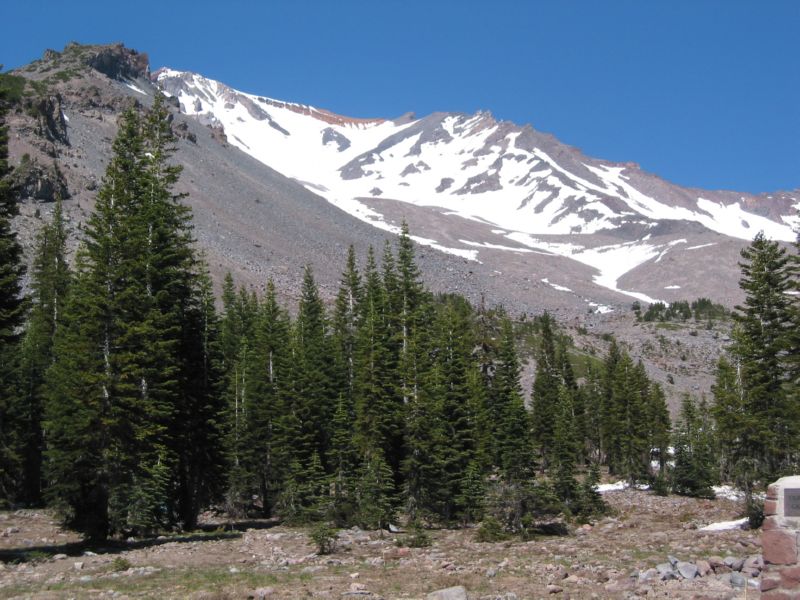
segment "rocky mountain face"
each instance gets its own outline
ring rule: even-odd
[[[499,279],[529,282],[532,293],[543,286],[563,293],[556,303],[604,310],[633,298],[648,301],[708,296],[729,303],[736,298],[737,250],[760,230],[773,239],[794,241],[800,192],[755,195],[681,188],[640,170],[635,164],[617,164],[590,158],[531,127],[495,120],[490,113],[465,114],[437,113],[418,119],[409,114],[397,120],[353,119],[301,104],[292,104],[238,91],[197,74],[160,69],[152,77],[178,103],[181,112],[222,130],[230,144],[308,188],[348,213],[379,228],[392,230],[400,214],[409,219],[420,243],[478,264],[490,265]]]
[[[379,251],[405,218],[419,244],[418,260],[431,289],[462,293],[473,301],[504,305],[514,314],[550,311],[572,326],[579,344],[603,352],[602,341],[591,332],[618,331],[635,356],[645,358],[651,375],[662,382],[675,375],[673,390],[708,390],[710,369],[721,347],[714,331],[682,338],[680,354],[689,361],[672,365],[674,348],[651,356],[652,335],[631,324],[630,302],[708,297],[731,306],[738,299],[738,252],[759,229],[776,239],[793,241],[800,191],[758,196],[680,188],[630,165],[595,160],[530,127],[495,120],[488,112],[473,115],[437,113],[419,119],[409,114],[396,119],[356,119],[308,106],[241,92],[199,75],[163,69],[151,73],[146,55],[120,45],[90,46],[70,44],[61,52],[47,50],[41,59],[5,76],[14,102],[7,119],[13,179],[23,201],[16,226],[29,257],[38,229],[56,197],[62,197],[74,249],[109,158],[118,115],[130,102],[148,105],[159,92],[170,97],[173,128],[178,138],[175,161],[184,167],[179,186],[193,210],[196,237],[217,283],[230,270],[238,282],[261,290],[270,276],[293,307],[305,263],[313,266],[325,298],[334,297],[348,244],[354,244],[362,258],[370,244]]]

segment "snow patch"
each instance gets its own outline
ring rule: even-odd
[[[596,489],[599,493],[603,493],[617,491],[623,491],[632,487],[627,481],[619,481],[617,482],[597,485]],[[633,489],[645,491],[650,489],[649,485],[643,484],[636,484]]]
[[[549,282],[548,278],[544,278],[540,280],[546,284],[547,284],[558,291],[571,292],[573,291],[569,288],[556,284]]]
[[[522,253],[532,253],[533,251],[529,249],[525,248],[519,248],[489,243],[482,243],[459,239],[459,242],[468,245],[482,248],[508,251]]]
[[[670,286],[666,286],[662,289],[668,290],[672,290],[681,289],[681,286],[677,285],[668,285]]]
[[[433,240],[416,236],[408,236],[414,241],[420,244],[434,248],[443,252],[464,258],[471,261],[480,263],[482,261],[477,260],[478,250],[472,250],[448,247],[440,245],[436,240]]]
[[[738,529],[742,529],[744,525],[748,523],[748,518],[745,518],[729,521],[716,522],[700,528],[697,531],[720,531]]]
[[[614,309],[608,306],[603,305],[595,302],[588,302],[589,306],[593,308],[597,313],[601,314],[605,314],[609,313],[614,312]]]
[[[134,84],[130,82],[124,82],[124,85],[129,88],[138,93],[143,95],[147,95],[147,93],[143,90]]]

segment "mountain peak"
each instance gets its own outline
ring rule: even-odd
[[[127,47],[121,43],[117,43],[102,45],[84,45],[74,42],[69,42],[61,52],[51,49],[47,49],[39,61],[35,61],[25,69],[29,72],[36,71],[47,73],[54,70],[67,73],[89,67],[115,80],[132,79],[149,76],[149,60],[148,55]]]

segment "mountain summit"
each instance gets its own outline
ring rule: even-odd
[[[749,241],[759,230],[779,241],[794,241],[799,192],[758,195],[681,188],[640,170],[637,166],[594,159],[530,127],[497,120],[488,111],[474,114],[435,113],[425,117],[394,120],[348,118],[309,106],[242,92],[197,74],[163,69],[153,73],[153,80],[179,103],[181,112],[222,130],[230,144],[316,193],[344,211],[379,228],[395,230],[396,213],[409,214],[418,242],[474,262],[506,262],[502,255],[532,255],[528,261],[541,264],[543,255],[561,257],[596,270],[590,279],[599,287],[646,301],[675,298],[673,291],[691,287],[691,274],[679,269],[670,278],[656,277],[659,287],[645,281],[622,283],[620,279],[641,270],[658,271],[661,262],[695,263],[704,256],[713,256],[712,246],[727,245],[733,240]],[[556,289],[574,284],[563,278]]]
[[[146,55],[118,44],[102,46],[69,45],[61,52],[47,50],[41,59],[6,76],[14,85],[17,109],[9,114],[10,148],[16,185],[25,199],[18,223],[21,240],[31,248],[42,201],[70,197],[64,208],[76,231],[90,210],[115,131],[117,114],[131,101],[148,105],[157,93],[169,95],[179,144],[175,158],[185,169],[180,185],[193,207],[198,241],[207,254],[216,280],[229,269],[241,281],[260,287],[269,276],[289,290],[303,264],[316,265],[324,293],[330,297],[338,279],[338,264],[348,245],[380,247],[405,218],[423,249],[419,256],[434,288],[503,304],[516,311],[551,311],[574,316],[626,307],[635,299],[668,301],[706,296],[729,305],[739,300],[737,253],[759,231],[784,242],[794,240],[800,191],[758,195],[681,188],[640,170],[637,166],[594,159],[533,128],[495,119],[490,113],[436,113],[420,118],[410,114],[394,119],[359,119],[302,104],[242,92],[198,74],[164,68],[151,72]]]

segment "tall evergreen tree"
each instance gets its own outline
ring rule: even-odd
[[[47,410],[49,492],[54,503],[65,509],[67,520],[94,537],[130,530],[146,531],[177,521],[192,522],[198,503],[185,501],[202,486],[175,475],[182,460],[181,452],[190,441],[176,419],[196,411],[199,398],[186,393],[185,386],[195,367],[183,351],[200,340],[188,338],[189,332],[203,330],[188,323],[200,295],[196,285],[199,267],[193,252],[189,211],[172,192],[180,171],[168,163],[172,150],[167,111],[159,97],[144,118],[132,107],[123,113],[104,180],[86,230],[86,243],[79,256],[77,275],[56,347],[56,360],[49,373]],[[203,427],[214,428],[213,417],[203,420]],[[80,356],[71,356],[73,347],[84,349]],[[83,450],[81,461],[69,462]]]
[[[575,479],[576,457],[578,452],[575,432],[572,393],[565,384],[559,388],[558,401],[554,427],[551,473],[555,495],[569,507],[574,507],[578,500],[578,487]]]
[[[536,358],[536,373],[532,393],[532,418],[534,439],[540,451],[542,463],[542,469],[546,469],[550,463],[554,440],[554,430],[559,408],[559,390],[562,384],[560,367],[563,360],[558,360],[553,328],[553,320],[547,312],[539,320],[541,337],[540,345]]]
[[[745,455],[757,466],[757,475],[765,483],[789,471],[797,460],[799,447],[795,433],[800,425],[800,406],[790,400],[786,385],[788,377],[787,360],[793,334],[791,317],[790,298],[786,293],[792,286],[788,257],[785,250],[759,233],[748,247],[741,251],[744,262],[740,263],[742,274],[740,285],[745,294],[744,304],[735,308],[734,316],[735,324],[731,352],[738,364],[744,407],[739,434]]]
[[[335,304],[332,322],[333,333],[335,340],[339,375],[337,379],[337,385],[345,390],[348,402],[352,405],[354,399],[355,381],[355,359],[357,334],[362,311],[362,284],[360,275],[357,268],[354,248],[351,244],[348,250],[346,266],[341,281]]]
[[[42,457],[44,446],[42,423],[44,408],[44,380],[46,371],[54,361],[53,342],[61,320],[70,280],[70,274],[66,259],[66,234],[63,221],[60,198],[56,203],[51,223],[45,225],[39,234],[32,274],[33,305],[21,349],[19,406],[15,412],[18,416],[23,445],[24,464],[20,498],[25,503],[35,505],[42,503]]]
[[[8,142],[5,118],[7,107],[4,90],[0,89],[0,499],[14,498],[19,481],[20,458],[18,437],[13,412],[13,405],[17,399],[16,388],[17,351],[21,326],[25,317],[26,304],[22,294],[21,281],[26,269],[22,263],[22,251],[12,227],[11,220],[17,213],[17,201],[8,179],[11,169],[8,164]]]
[[[253,480],[255,487],[249,493],[260,496],[264,515],[270,516],[278,495],[278,490],[285,475],[287,450],[286,445],[294,442],[287,438],[282,426],[290,407],[285,406],[287,380],[290,376],[289,355],[290,319],[285,310],[278,304],[274,282],[270,280],[256,320],[251,356],[252,360],[248,403],[251,407],[247,426],[250,432],[248,438],[250,446],[246,468],[254,474]]]
[[[439,486],[442,497],[442,516],[446,522],[454,518],[466,508],[459,500],[463,495],[464,479],[469,466],[476,459],[476,413],[480,411],[479,403],[483,398],[472,398],[475,393],[474,382],[470,376],[474,371],[471,354],[475,344],[473,336],[472,309],[462,298],[446,297],[439,309],[436,325],[436,343],[437,347],[436,366],[441,374],[441,413],[444,441],[441,449],[443,473]]]
[[[530,418],[525,408],[520,386],[520,366],[515,344],[513,327],[510,320],[506,317],[502,320],[499,346],[492,393],[492,409],[496,416],[494,431],[494,444],[496,449],[495,462],[505,480],[513,482],[526,481],[532,474],[535,466],[530,428]]]
[[[307,446],[309,454],[301,457],[301,463],[308,464],[314,451],[318,454],[324,466],[326,465],[332,437],[331,423],[335,410],[338,394],[334,387],[333,359],[334,355],[333,343],[329,334],[329,324],[324,305],[321,298],[310,266],[305,267],[298,315],[295,324],[295,343],[294,374],[297,403],[297,414],[300,420],[303,440],[300,447]]]

